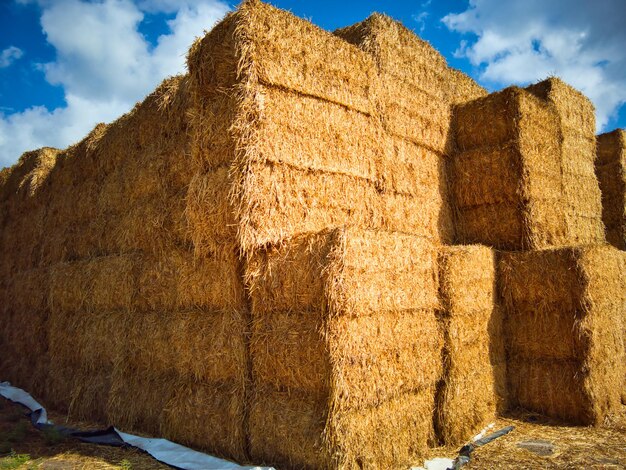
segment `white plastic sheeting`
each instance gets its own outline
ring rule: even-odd
[[[114,428],[114,430],[123,442],[146,452],[157,460],[174,467],[186,470],[274,470],[270,467],[261,467],[243,466],[196,451],[164,439],[156,438],[146,438],[122,432]],[[34,399],[30,394],[19,388],[11,386],[8,382],[0,382],[0,395],[5,398],[29,408],[34,413],[40,413],[35,424],[40,425],[51,425],[47,418],[46,409]]]

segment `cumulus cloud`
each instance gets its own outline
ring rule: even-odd
[[[445,15],[443,22],[451,30],[468,34],[471,39],[464,39],[456,53],[456,57],[465,57],[480,70],[479,80],[493,87],[507,86],[511,84],[525,84],[539,80],[556,74],[589,96],[596,106],[598,130],[603,129],[626,101],[626,31],[623,22],[626,17],[626,3],[622,0],[604,0],[600,2],[588,2],[584,0],[526,0],[522,2],[502,2],[498,0],[471,0],[468,9],[462,13]]]
[[[15,46],[10,46],[0,52],[0,68],[5,68],[10,66],[15,60],[20,59],[23,55],[23,51]]]
[[[11,164],[26,150],[46,145],[62,148],[80,139],[98,122],[108,122],[129,110],[165,78],[185,71],[185,54],[195,37],[200,36],[227,12],[229,7],[218,0],[103,0],[95,3],[82,0],[38,0],[41,11],[41,25],[48,42],[56,50],[56,58],[54,62],[39,65],[49,83],[60,86],[64,89],[66,106],[52,110],[41,107],[34,107],[19,113],[0,115],[0,166]],[[169,31],[159,37],[154,45],[149,43],[138,30],[147,12],[172,14],[173,18],[167,22]]]

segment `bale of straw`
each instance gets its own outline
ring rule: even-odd
[[[281,35],[299,28],[309,33],[310,24],[295,18],[284,24],[289,15],[262,4],[250,2],[228,17],[209,34],[193,46],[188,57],[193,92],[192,137],[198,176],[186,208],[195,245],[200,251],[219,247],[223,235],[221,227],[237,226],[237,244],[247,252],[258,246],[302,233],[312,233],[349,223],[364,228],[380,228],[424,235],[438,239],[450,239],[451,222],[441,175],[442,162],[434,164],[433,151],[419,146],[400,145],[387,136],[376,113],[375,82],[378,76],[374,61],[370,56],[336,37],[320,31],[310,33],[319,50],[332,49],[336,60],[319,62],[318,51],[308,51],[292,64],[282,66],[282,77],[273,62],[291,56],[288,50],[279,55],[276,50],[290,47],[287,38]],[[229,193],[230,202],[214,208],[206,202],[219,189],[220,194]],[[427,185],[419,185],[412,179],[423,165],[429,165],[429,176],[420,175]],[[352,77],[345,80],[341,60],[352,58]],[[292,80],[298,67],[315,70],[297,83]],[[228,185],[214,174],[217,169],[226,166]],[[348,82],[359,98],[344,95]],[[265,35],[274,35],[271,47]],[[358,91],[361,86],[369,90],[363,94]],[[309,84],[309,75],[317,82]]]
[[[591,101],[580,92],[557,78],[550,78],[527,88],[530,92],[554,105],[560,120],[561,137],[562,185],[566,208],[565,217],[568,239],[571,244],[603,243],[605,239],[601,215],[601,195],[594,169],[594,161],[596,157],[595,122],[595,110]]]
[[[249,421],[251,454],[256,461],[288,468],[379,468],[400,469],[415,465],[426,449],[426,442],[432,439],[432,395],[435,391],[427,388],[396,397],[378,407],[333,412],[325,401],[313,395],[297,391],[280,391],[270,387],[263,387],[256,390],[252,400]]]
[[[596,172],[602,195],[602,219],[606,227],[607,241],[621,250],[626,250],[626,132],[622,129],[617,129],[611,132],[599,135],[597,139],[597,151]]]
[[[234,459],[240,462],[246,460],[246,445],[244,419],[244,390],[240,383],[205,383],[192,381],[188,382],[181,378],[176,385],[175,391],[168,403],[164,406],[161,427],[163,436],[180,443],[209,451],[213,455]]]
[[[505,392],[506,386],[503,370],[506,366],[502,328],[501,310],[496,303],[495,255],[492,249],[479,245],[443,247],[439,253],[439,287],[442,303],[439,319],[444,336],[443,365],[443,375],[438,388],[435,418],[435,425],[439,440],[447,445],[457,445],[465,442],[495,418],[496,410],[504,411],[506,400]]]
[[[441,372],[441,339],[434,310],[438,307],[435,245],[427,239],[403,234],[342,228],[293,238],[278,245],[256,250],[247,261],[245,272],[252,305],[252,330],[250,348],[254,386],[250,416],[250,433],[252,456],[269,462],[312,467],[337,466],[342,468],[366,461],[369,465],[393,468],[408,464],[418,457],[432,437],[432,414],[435,384]],[[377,432],[380,440],[394,443],[385,453],[369,432]],[[414,408],[410,415],[401,417],[408,405]],[[365,421],[373,426],[366,431]]]
[[[224,382],[243,383],[246,373],[247,352],[245,342],[246,319],[242,313],[233,310],[217,311],[195,309],[167,312],[137,312],[126,318],[122,324],[125,330],[117,336],[123,338],[124,346],[129,352],[124,360],[129,366],[138,370],[149,370],[161,373],[175,373],[180,376],[187,376],[196,381],[205,383]]]
[[[44,389],[44,379],[48,370],[48,359],[47,348],[48,338],[47,321],[49,313],[48,307],[49,275],[47,269],[35,269],[16,273],[5,279],[0,290],[1,301],[0,314],[0,341],[2,345],[3,353],[0,358],[0,374],[14,384],[29,390],[34,394],[41,395]]]
[[[457,107],[455,113],[455,135],[458,152],[450,163],[450,171],[453,189],[453,205],[455,209],[457,237],[462,243],[477,242],[508,249],[536,249],[575,243],[577,238],[567,230],[565,215],[569,209],[563,190],[560,119],[553,104],[545,101],[522,89],[512,87]]]
[[[618,409],[624,378],[624,346],[622,336],[622,324],[626,291],[624,287],[625,266],[623,254],[607,244],[519,253],[503,253],[499,262],[500,288],[506,310],[506,329],[509,365],[508,377],[512,404],[576,423],[587,424],[600,424],[606,416]]]
[[[163,411],[171,400],[180,384],[180,378],[173,373],[162,373],[152,370],[136,369],[123,362],[114,368],[111,381],[111,387],[106,405],[108,421],[115,424],[120,430],[140,433],[150,436],[162,436],[161,427],[163,420]]]

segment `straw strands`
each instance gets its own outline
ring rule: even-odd
[[[111,124],[98,124],[84,139],[64,150],[46,148],[24,154],[16,166],[0,171],[0,347],[0,374],[40,395],[47,404],[79,419],[96,419],[131,431],[163,436],[234,460],[298,468],[407,468],[438,442],[460,443],[507,406],[509,401],[579,422],[597,422],[614,408],[617,390],[624,385],[623,256],[605,246],[594,166],[593,108],[585,97],[554,78],[523,90],[515,87],[490,95],[468,77],[448,67],[442,56],[400,24],[380,14],[332,34],[256,0],[247,0],[189,49],[187,75],[168,78],[134,109]],[[496,272],[492,248],[475,245],[447,246],[455,240],[518,250],[582,244],[557,251],[503,253]],[[600,169],[615,151],[600,138]],[[506,310],[497,305],[496,283]]]
[[[602,194],[602,218],[606,228],[607,241],[619,249],[626,250],[626,131],[619,129],[612,132],[599,135],[597,142],[597,150],[598,158],[596,162],[596,172]]]
[[[609,246],[600,245],[530,252],[502,254],[499,264],[501,289],[506,310],[506,334],[508,353],[508,377],[512,402],[525,408],[579,424],[600,424],[607,415],[617,410],[624,378],[624,350],[622,327],[626,291],[624,287],[625,266],[623,253]]]
[[[454,246],[442,248],[439,254],[439,288],[442,301],[442,309],[439,313],[439,322],[444,334],[443,375],[438,391],[435,421],[439,439],[446,445],[461,444],[495,419],[496,409],[503,411],[506,407],[506,367],[502,329],[501,309],[496,302],[495,256],[493,250],[483,246]]]

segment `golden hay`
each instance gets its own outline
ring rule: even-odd
[[[508,249],[538,249],[580,243],[604,242],[604,235],[599,216],[600,210],[596,180],[593,171],[593,160],[588,154],[567,152],[562,135],[576,137],[563,126],[561,116],[567,106],[578,106],[580,100],[572,98],[573,90],[563,85],[546,100],[539,98],[527,91],[512,87],[457,107],[455,115],[456,144],[459,150],[450,165],[458,239],[463,242],[478,242]],[[576,170],[569,169],[577,164],[580,168]],[[583,184],[584,191],[576,190]],[[592,164],[584,164],[588,159]]]
[[[377,70],[369,55],[302,20],[290,17],[286,28],[284,13],[259,3],[248,2],[192,47],[188,59],[193,86],[192,137],[198,172],[211,178],[198,180],[187,206],[195,242],[204,250],[218,249],[222,227],[236,225],[238,245],[246,252],[266,243],[275,243],[286,237],[333,228],[348,222],[363,228],[382,228],[429,236],[435,239],[451,239],[451,225],[445,190],[442,186],[443,164],[437,162],[427,177],[421,176],[424,186],[414,183],[415,165],[432,165],[435,161],[425,148],[398,145],[384,130],[375,111],[377,98],[374,92]],[[312,46],[291,65],[280,62],[293,54],[290,48],[294,38],[286,33],[299,29],[312,31],[307,38]],[[229,164],[229,188],[213,176],[214,169]],[[219,207],[212,208],[210,198],[219,188],[219,195],[228,190],[230,203],[221,198]],[[356,80],[369,91],[357,97],[344,95],[348,83],[357,93]],[[292,75],[300,67],[315,71],[304,76],[296,85]],[[317,55],[332,44],[335,62]],[[349,80],[341,64],[344,55],[352,60]],[[221,135],[228,127],[230,142]],[[413,214],[413,207],[421,207],[423,211]],[[225,126],[218,121],[229,120],[231,125]],[[282,68],[282,76],[277,71],[278,63]],[[210,103],[221,102],[217,107]]]
[[[509,365],[508,376],[512,404],[573,422],[585,424],[600,424],[606,416],[617,409],[624,380],[624,349],[622,330],[626,292],[624,281],[626,274],[625,258],[619,251],[609,246],[598,245],[519,253],[503,253],[499,262],[501,290],[506,310],[506,328]]]
[[[606,228],[606,234],[608,242],[620,249],[626,250],[626,131],[619,129],[598,136],[596,171],[602,194],[602,218]]]
[[[481,245],[444,247],[439,254],[439,264],[440,294],[442,298],[442,309],[440,313],[440,322],[444,333],[443,374],[438,390],[435,423],[439,439],[446,445],[463,443],[467,441],[482,428],[494,420],[497,407],[501,412],[505,407],[506,398],[502,393],[506,387],[502,370],[506,366],[503,344],[501,311],[496,304],[495,256],[493,250]]]
[[[241,384],[221,383],[202,383],[192,382],[176,383],[175,391],[170,400],[164,407],[161,427],[161,431],[164,436],[180,443],[209,451],[213,455],[226,457],[240,461],[247,461],[244,419],[244,390]]]
[[[362,461],[372,465],[397,467],[417,458],[432,436],[432,415],[435,384],[441,372],[441,338],[434,313],[438,305],[435,245],[426,239],[402,234],[344,228],[293,238],[277,246],[255,251],[245,269],[251,298],[253,323],[250,350],[255,388],[250,420],[252,456],[272,462],[289,462],[293,466],[326,466],[329,458],[340,468]],[[381,441],[395,441],[385,455],[365,430],[361,419],[370,420]],[[294,437],[286,444],[285,417],[293,418]],[[394,413],[406,413],[408,402],[417,407],[417,413],[402,418]],[[259,419],[271,412],[270,426],[263,426]],[[291,416],[289,410],[300,410],[306,410],[301,417]],[[292,402],[290,392],[300,397]],[[387,423],[382,422],[387,409]]]
[[[527,88],[532,93],[554,105],[560,120],[561,136],[562,186],[566,206],[565,219],[569,243],[574,244],[598,243],[604,241],[604,229],[601,217],[601,198],[600,191],[594,170],[594,161],[596,157],[595,122],[595,110],[590,100],[580,92],[557,78],[550,78]]]
[[[426,451],[426,443],[432,440],[432,415],[434,390],[427,388],[414,393],[401,395],[383,404],[379,407],[340,411],[328,422],[329,405],[323,400],[302,392],[279,391],[272,388],[263,387],[256,390],[251,404],[250,423],[251,455],[260,462],[290,468],[375,468],[404,469],[418,463],[419,457]]]

